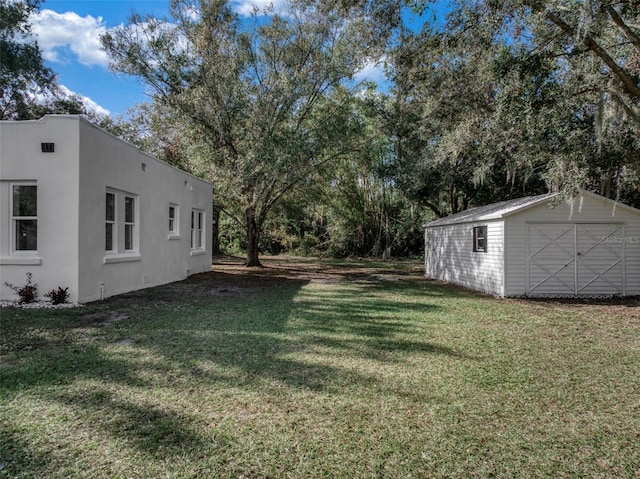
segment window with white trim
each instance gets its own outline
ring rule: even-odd
[[[170,204],[168,212],[169,216],[169,220],[168,225],[170,235],[178,235],[178,206],[175,204]]]
[[[126,253],[128,254],[137,252],[139,241],[139,233],[138,222],[139,212],[138,197],[132,194],[113,189],[108,189],[105,194],[105,252],[114,255]]]
[[[105,252],[115,252],[116,236],[116,197],[114,192],[106,192],[105,224]]]
[[[194,209],[191,213],[191,249],[196,250],[200,250],[204,248],[204,211]]]
[[[487,225],[483,226],[475,226],[473,229],[473,252],[480,252],[487,253]]]
[[[12,195],[11,216],[11,221],[13,233],[13,239],[12,250],[16,252],[33,252],[37,251],[37,187],[35,183],[11,184]]]
[[[124,251],[129,252],[135,250],[135,228],[136,224],[135,203],[135,198],[130,196],[124,196],[125,206],[124,236]]]

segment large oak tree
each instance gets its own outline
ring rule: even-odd
[[[471,206],[547,190],[562,190],[572,196],[578,188],[586,188],[636,205],[640,174],[640,145],[634,84],[638,85],[636,36],[639,29],[633,20],[637,6],[629,2],[569,2],[562,0],[539,2],[520,0],[505,2],[459,0],[455,3],[446,23],[440,28],[407,33],[390,56],[396,87],[396,110],[392,123],[397,145],[399,171],[398,182],[439,216]]]
[[[352,115],[340,86],[364,66],[377,40],[366,27],[366,17],[350,14],[348,9],[318,7],[311,2],[291,2],[283,12],[257,12],[250,18],[240,18],[225,0],[174,0],[171,4],[169,20],[133,15],[128,25],[106,35],[103,40],[114,70],[138,76],[147,84],[155,100],[175,112],[175,120],[190,130],[191,148],[197,148],[207,159],[207,164],[218,200],[226,212],[244,226],[247,237],[247,265],[259,265],[258,250],[260,234],[270,211],[290,191],[302,183],[314,172],[341,155],[348,144],[342,142],[349,130]]]

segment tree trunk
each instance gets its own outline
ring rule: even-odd
[[[250,267],[257,266],[261,266],[258,256],[259,230],[256,220],[254,207],[246,210],[246,222],[247,244],[247,261],[246,266]]]
[[[221,254],[220,246],[219,229],[220,209],[214,205],[212,215],[212,255],[216,256]]]

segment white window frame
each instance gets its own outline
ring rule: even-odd
[[[138,195],[108,187],[104,196],[105,228],[105,241],[104,245],[105,249],[104,263],[113,263],[129,261],[138,261],[141,257],[139,251],[139,236],[140,232],[139,219],[140,202]],[[115,212],[113,221],[107,220],[106,209],[107,194],[114,194],[114,204]],[[112,250],[106,250],[107,244],[106,236],[107,230],[107,224],[113,224],[112,229]],[[132,202],[133,210],[128,210],[128,205],[130,201]]]
[[[137,197],[128,194],[123,195],[124,203],[124,234],[123,247],[125,252],[129,253],[137,251],[137,219]],[[133,208],[129,210],[129,202],[132,202]],[[132,216],[128,216],[130,212]]]
[[[117,193],[111,190],[107,190],[105,194],[105,253],[117,253],[118,224],[117,205]],[[108,219],[107,210],[107,198],[110,194],[113,198],[113,220]],[[107,250],[107,240],[108,228],[107,224],[111,226],[111,248]]]
[[[488,249],[488,229],[487,225],[478,225],[473,227],[473,252],[486,253]],[[481,241],[483,243],[481,247],[480,245]],[[482,233],[481,235],[477,233]]]
[[[174,203],[170,203],[168,209],[168,231],[170,239],[179,236],[179,205]],[[173,211],[173,217],[171,216]]]
[[[192,209],[191,214],[191,240],[190,245],[192,250],[196,251],[205,249],[204,243],[205,231],[205,225],[204,210],[198,209]]]
[[[37,182],[29,181],[30,182],[13,182],[9,184],[10,190],[10,211],[11,233],[11,254],[20,255],[37,255],[38,249],[38,193]],[[14,187],[23,187],[24,186],[36,187],[36,216],[22,216],[14,214]],[[36,221],[36,245],[35,249],[18,249],[18,243],[17,239],[18,229],[17,225],[19,221]]]

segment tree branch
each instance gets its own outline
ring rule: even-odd
[[[612,72],[621,82],[625,92],[634,98],[640,99],[640,89],[635,78],[622,68],[616,62],[596,41],[590,34],[585,34],[582,42],[584,46],[595,54],[609,67]],[[569,36],[578,41],[578,36],[576,30],[564,21],[560,16],[548,9],[545,4],[536,1],[526,0],[523,2],[534,10],[542,15],[557,26]]]
[[[424,205],[430,209],[438,218],[442,218],[446,216],[436,205],[428,201],[423,201]]]
[[[640,39],[631,29],[624,21],[619,14],[613,7],[612,5],[607,5],[605,9],[613,21],[622,31],[636,48],[640,49]]]

